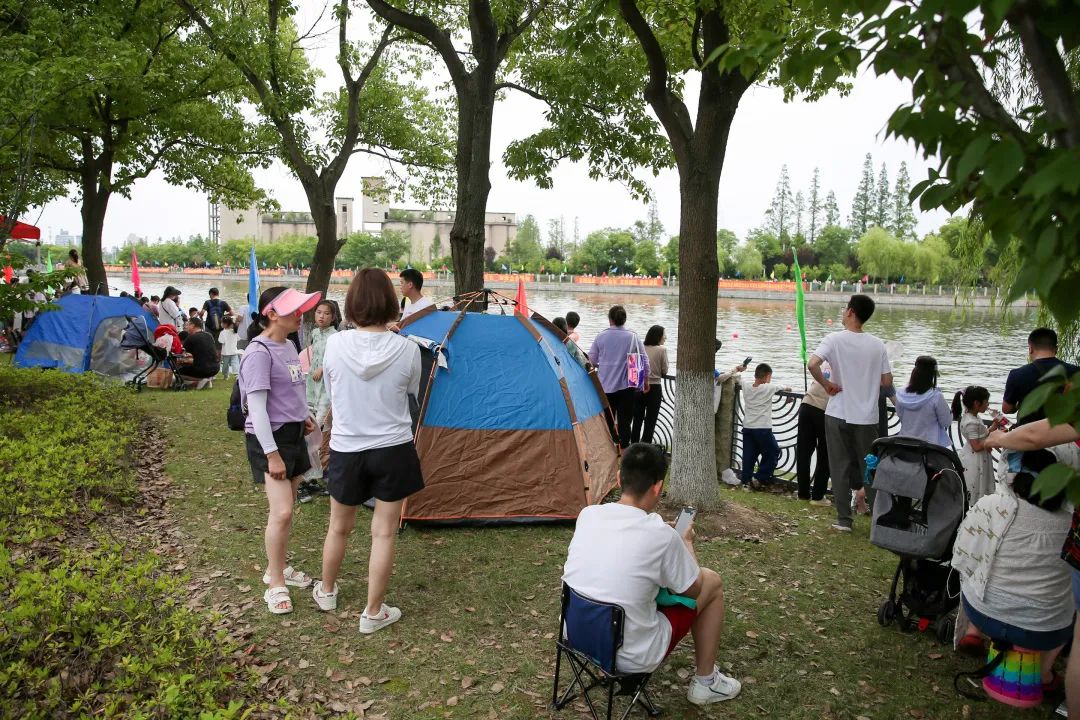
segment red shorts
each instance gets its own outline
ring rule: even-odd
[[[680,604],[676,605],[659,607],[658,611],[667,618],[671,626],[671,640],[664,658],[670,654],[690,630],[697,616],[697,611]]]

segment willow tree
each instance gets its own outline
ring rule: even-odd
[[[812,99],[836,84],[842,73],[853,71],[858,54],[828,58],[812,71],[797,77],[778,73],[778,63],[789,53],[800,52],[817,37],[817,20],[808,3],[752,0],[613,0],[613,11],[622,18],[639,47],[649,70],[643,95],[667,134],[679,176],[680,200],[679,243],[679,371],[676,385],[673,463],[669,494],[674,501],[706,508],[718,504],[718,483],[712,414],[714,346],[717,318],[716,290],[719,279],[716,242],[719,186],[732,126],[740,100],[754,82],[770,82],[783,85],[789,97],[801,89]],[[686,100],[696,84],[693,114]]]
[[[247,95],[276,137],[276,156],[290,169],[305,191],[318,239],[307,282],[307,291],[326,291],[337,255],[348,239],[337,229],[336,188],[352,156],[362,152],[389,162],[392,169],[399,164],[423,169],[411,192],[418,200],[437,195],[442,185],[438,175],[449,163],[444,110],[437,104],[426,101],[426,91],[414,82],[399,80],[408,75],[409,58],[392,53],[402,39],[389,25],[366,48],[347,39],[353,13],[347,0],[330,4],[336,24],[337,63],[342,85],[321,97],[315,89],[319,74],[310,66],[304,48],[310,37],[299,30],[293,19],[298,9],[295,3],[283,0],[252,3],[239,0],[174,0],[198,26],[211,46],[238,70],[249,89]]]
[[[869,0],[819,1],[822,11],[855,13],[859,20],[852,32],[820,35],[817,58],[811,54],[792,65],[796,69],[821,57],[867,49],[874,71],[911,81],[912,100],[894,110],[888,123],[889,133],[916,143],[928,157],[936,156],[941,163],[910,191],[924,210],[939,207],[952,211],[969,206],[1003,254],[1015,250],[1016,273],[1008,299],[1016,299],[1033,289],[1066,335],[1076,338],[1080,325],[1080,172],[1080,5],[1073,2],[943,0],[939,2],[896,5]],[[1080,429],[1080,377],[1062,390],[1067,379],[1060,375],[1030,394],[1020,411],[1022,415],[1044,404],[1051,424],[1068,423]],[[1080,474],[1060,463],[1041,472],[1037,489],[1047,498],[1066,486],[1073,503],[1080,503]]]

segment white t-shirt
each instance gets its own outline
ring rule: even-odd
[[[401,319],[403,320],[413,314],[429,306],[433,305],[433,301],[428,296],[421,296],[421,298],[415,302],[409,302],[403,310]]]
[[[178,328],[182,328],[182,312],[175,302],[170,297],[160,302],[158,314],[159,324],[167,324]]]
[[[238,336],[236,331],[232,329],[227,328],[220,331],[218,339],[222,346],[221,354],[224,356],[238,354]]]
[[[831,365],[831,381],[842,388],[841,392],[830,397],[826,410],[826,415],[844,420],[849,423],[860,425],[876,425],[878,421],[878,406],[881,387],[881,375],[891,372],[891,366],[884,343],[874,335],[863,332],[854,332],[845,329],[826,336],[813,354]]]
[[[407,394],[418,395],[421,372],[420,348],[408,339],[392,332],[370,332],[353,329],[338,332],[327,339],[323,362],[323,382],[331,404],[333,419],[330,449],[340,452],[355,452],[404,444],[412,440],[412,424]]]
[[[671,624],[658,610],[655,600],[660,588],[664,587],[677,594],[685,593],[699,576],[699,567],[680,536],[655,513],[650,514],[629,505],[611,503],[586,507],[580,512],[564,568],[563,581],[576,591],[598,601],[616,603],[625,610],[623,644],[617,656],[617,668],[624,672],[648,672],[660,665],[671,639]]]
[[[749,429],[772,429],[772,412],[773,396],[784,388],[775,384],[769,383],[754,386],[754,380],[741,380],[741,389],[743,397],[743,408],[744,412],[743,427]]]

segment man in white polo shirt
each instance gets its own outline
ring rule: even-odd
[[[863,485],[865,458],[878,434],[879,398],[882,391],[891,392],[893,382],[890,363],[884,343],[876,337],[863,331],[863,326],[873,314],[876,305],[869,296],[856,294],[851,297],[842,315],[843,330],[827,335],[809,359],[808,368],[812,376],[830,395],[825,414],[825,431],[837,521],[832,527],[839,532],[851,532],[853,524],[851,508],[852,492],[856,493],[857,504],[863,506],[866,494]],[[825,378],[821,367],[826,361],[831,367],[831,378]]]
[[[655,512],[668,466],[662,449],[654,444],[636,443],[624,450],[619,473],[621,496],[618,502],[586,507],[580,512],[564,569],[563,581],[577,592],[598,601],[619,604],[625,612],[623,642],[616,659],[617,670],[629,673],[652,672],[689,631],[694,635],[696,675],[691,681],[687,696],[690,702],[701,705],[732,699],[742,690],[739,681],[720,673],[715,663],[724,623],[724,600],[721,580],[717,572],[699,567],[694,553],[692,524],[682,537]],[[658,607],[656,598],[661,588],[695,600],[696,610],[680,604]]]

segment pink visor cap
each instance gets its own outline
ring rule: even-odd
[[[287,316],[308,311],[317,305],[321,298],[321,292],[306,294],[292,288],[288,288],[260,310],[262,315],[267,315],[272,308],[280,316]]]

